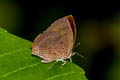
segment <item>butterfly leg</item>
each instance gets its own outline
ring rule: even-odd
[[[66,63],[66,61],[62,61],[63,63],[61,67],[62,68]]]
[[[70,59],[70,62],[72,62],[72,58],[68,58]]]
[[[52,61],[47,60],[43,59],[45,60],[41,60],[42,63],[48,63]],[[56,61],[47,69],[51,69],[57,61]]]
[[[56,63],[58,62],[56,61],[47,69],[51,69],[55,64]]]

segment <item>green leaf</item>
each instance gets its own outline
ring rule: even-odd
[[[0,28],[0,80],[87,80],[85,76],[85,73],[83,69],[73,63],[72,63],[68,61],[67,62],[61,69],[61,66],[62,62],[59,62],[54,65],[51,69],[48,69],[51,65],[53,62],[46,64],[41,63],[40,61],[41,59],[37,57],[31,55],[31,48],[32,42],[26,40],[16,36],[9,33],[5,30]]]

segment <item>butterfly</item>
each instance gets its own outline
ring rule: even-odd
[[[57,61],[61,61],[63,62],[62,66],[63,65],[67,62],[64,60],[69,59],[71,60],[71,56],[72,56],[76,53],[72,52],[73,47],[75,43],[76,37],[76,28],[74,19],[72,15],[67,15],[69,16],[66,16],[57,20],[50,25],[50,27],[41,34],[38,35],[35,39],[32,46],[32,54],[41,58],[42,58],[41,62],[44,63],[48,63],[54,61],[59,62]]]

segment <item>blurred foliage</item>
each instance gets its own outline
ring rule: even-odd
[[[108,32],[111,40],[111,42],[114,46],[114,50],[115,48],[114,53],[114,58],[112,62],[109,66],[109,67],[106,72],[106,75],[104,76],[106,80],[120,80],[120,74],[119,76],[120,72],[120,14],[119,14],[115,16],[114,20],[109,22],[110,23],[106,23],[111,27],[108,28]]]
[[[22,22],[22,18],[23,18],[20,6],[14,2],[12,2],[8,0],[0,0],[0,27],[6,28],[9,32],[11,32],[15,34],[19,34],[20,30],[20,28],[22,25],[21,26]]]
[[[107,69],[105,73],[106,73],[104,76],[106,80],[120,80],[120,56],[119,58],[115,57],[116,58],[112,61],[112,65],[111,63],[108,69]],[[120,55],[120,50],[119,53]]]

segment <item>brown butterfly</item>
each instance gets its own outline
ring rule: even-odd
[[[65,62],[61,65],[63,65],[67,62],[64,60],[69,59],[71,60],[71,56],[75,55],[74,54],[74,52],[72,52],[73,47],[75,43],[76,35],[76,28],[73,16],[71,15],[67,15],[69,16],[66,16],[57,20],[51,24],[49,28],[41,34],[38,35],[35,39],[32,46],[32,54],[42,58],[43,60],[40,62],[44,63],[48,63],[55,60],[56,62],[60,61]]]

